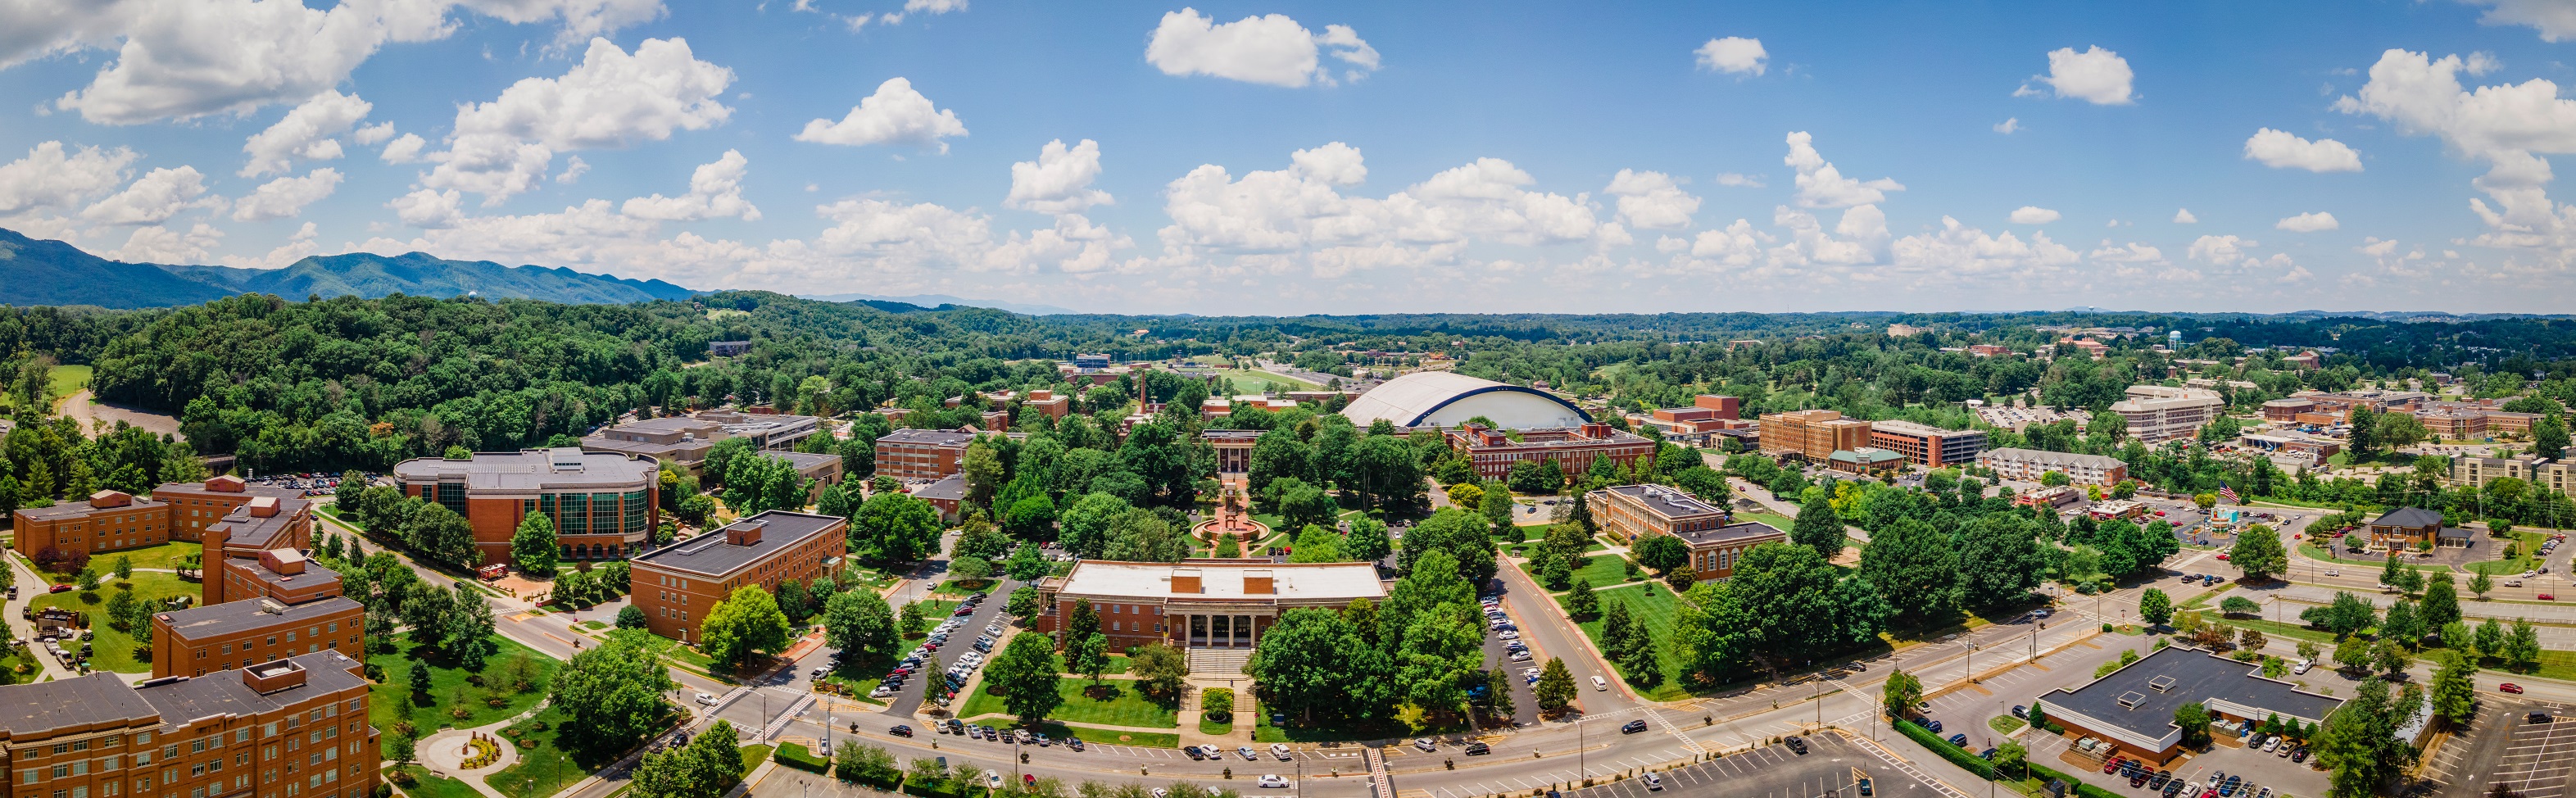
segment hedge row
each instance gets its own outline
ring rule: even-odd
[[[819,774],[826,773],[830,766],[830,761],[815,757],[806,746],[800,743],[786,742],[779,745],[772,755],[780,764]]]
[[[1993,763],[1949,743],[1935,734],[1908,719],[1893,724],[1900,732],[1931,750],[1946,760],[1982,778],[1993,780],[2009,780],[1999,776]],[[2064,782],[2074,794],[2086,798],[2124,798],[2105,789],[2088,784],[2068,774],[2026,760],[2025,765],[2032,774],[2042,779],[2053,779]]]

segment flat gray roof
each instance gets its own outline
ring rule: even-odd
[[[1680,533],[1676,535],[1695,547],[1771,537],[1785,538],[1785,532],[1769,525],[1759,522],[1748,521],[1729,524],[1716,528]]]
[[[914,488],[911,495],[917,499],[963,500],[965,493],[965,485],[962,474],[949,476],[929,484]]]
[[[244,600],[157,613],[157,617],[165,621],[173,634],[185,639],[204,639],[273,626],[296,626],[328,615],[362,610],[362,605],[345,597],[334,597],[287,606],[282,614],[264,613],[262,600]],[[315,567],[336,579],[337,573]]]
[[[130,505],[102,508],[92,507],[86,498],[65,501],[48,507],[19,509],[15,512],[31,519],[44,520],[75,517],[97,513],[105,513],[166,506],[166,502],[145,497],[133,497]]]
[[[634,557],[636,563],[718,577],[727,575],[770,557],[778,552],[844,526],[846,520],[835,516],[771,510]],[[753,545],[735,545],[727,542],[725,530],[756,522],[763,525],[761,540]]]
[[[475,491],[539,492],[549,490],[617,490],[640,489],[657,475],[658,463],[650,459],[634,459],[622,454],[587,452],[573,446],[549,449],[532,449],[515,452],[475,453],[470,460],[448,460],[441,458],[418,458],[399,463],[392,469],[398,480],[409,482],[462,482]]]
[[[158,711],[165,723],[183,723],[205,717],[224,715],[250,715],[273,712],[306,699],[313,694],[365,688],[369,682],[350,670],[359,666],[357,661],[333,649],[284,659],[306,670],[305,684],[264,695],[246,685],[238,668],[200,676],[130,688]],[[255,667],[271,667],[277,663],[266,663]]]
[[[2065,708],[2147,738],[2161,738],[2173,731],[2174,711],[2187,703],[2203,703],[2214,700],[2321,722],[2342,700],[2299,690],[2292,684],[2260,677],[2258,664],[2243,663],[2188,647],[2172,646],[2153,653],[2098,680],[2071,690],[2060,688],[2042,697],[2049,709]]]
[[[963,446],[972,442],[975,435],[959,430],[941,430],[908,428],[895,430],[879,438],[880,443],[888,442],[920,444],[942,446]]]
[[[306,511],[313,503],[309,500],[298,498],[280,498],[275,515],[264,517],[251,515],[247,504],[234,510],[218,522],[228,529],[227,548],[241,547],[260,550],[276,548],[277,538],[290,530],[297,515]]]
[[[1654,485],[1619,485],[1604,489],[1638,501],[1650,511],[1669,519],[1719,514],[1724,511],[1676,488]]]
[[[67,680],[0,686],[0,727],[14,737],[32,737],[59,730],[99,724],[142,724],[154,721],[159,711],[114,673],[102,672]]]

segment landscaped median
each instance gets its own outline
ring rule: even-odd
[[[2042,788],[2049,779],[2066,783],[2069,793],[2087,798],[2122,798],[2118,794],[2083,782],[2072,776],[2038,764],[2025,761],[2026,777],[2016,779],[1999,773],[1996,764],[1949,743],[1938,735],[1908,720],[1901,720],[1891,724],[1901,733],[1951,763],[1979,777],[1998,782],[2025,794],[2032,795],[2042,794]]]

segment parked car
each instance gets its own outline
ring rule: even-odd
[[[1784,739],[1784,744],[1793,750],[1796,754],[1803,755],[1808,754],[1808,747],[1802,738],[1796,736],[1792,736]]]
[[[1659,791],[1663,789],[1663,783],[1659,774],[1651,773],[1644,774],[1644,781],[1649,791]]]
[[[1491,753],[1490,745],[1480,742],[1473,742],[1464,747],[1464,754],[1471,756],[1486,755]]]

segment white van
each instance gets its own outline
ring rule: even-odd
[[[1595,686],[1596,690],[1603,691],[1607,691],[1607,681],[1602,677],[1596,675],[1590,679]]]

